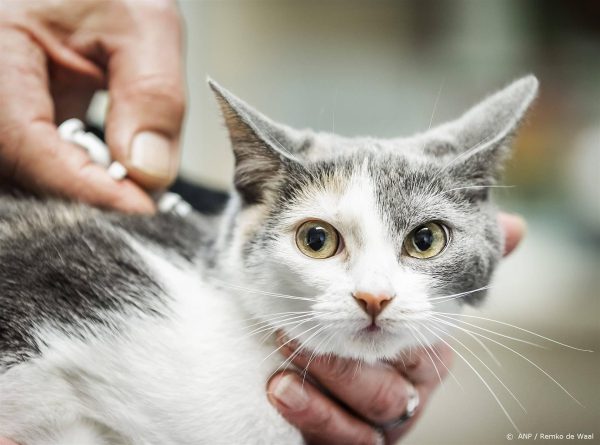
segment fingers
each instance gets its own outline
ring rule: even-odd
[[[308,382],[303,382],[299,376],[292,372],[283,372],[272,378],[268,384],[268,396],[271,403],[275,405],[283,416],[302,432],[307,442],[311,444],[378,444],[383,443],[383,438],[368,424],[352,416],[333,401],[324,395]]]
[[[35,42],[23,32],[14,29],[2,28],[0,32],[0,51],[3,55],[3,68],[0,72],[0,102],[4,105],[0,110],[0,174],[5,180],[14,181],[26,188],[37,192],[55,194],[81,200],[98,206],[115,208],[126,211],[153,212],[154,205],[148,196],[130,181],[114,182],[103,168],[93,165],[83,151],[61,140],[54,124],[53,105],[48,88],[45,55]]]
[[[16,443],[9,440],[8,439],[0,438],[0,445],[17,445]]]
[[[130,3],[126,13],[131,15],[131,26],[135,28],[120,38],[104,37],[109,54],[108,68],[110,104],[106,126],[106,137],[113,156],[128,168],[129,176],[142,186],[149,189],[164,188],[175,178],[179,160],[179,141],[185,105],[181,44],[181,27],[178,14],[172,1],[147,2],[142,9],[137,2]]]
[[[385,437],[389,443],[393,443],[410,429],[421,414],[431,393],[446,375],[451,364],[452,352],[450,348],[444,345],[414,351],[409,356],[388,365],[359,365],[355,361],[339,358],[318,357],[313,359],[308,366],[308,356],[299,353],[292,362],[301,369],[307,369],[311,376],[321,384],[325,389],[351,409],[356,416],[305,381],[306,394],[299,409],[290,409],[296,399],[292,398],[292,402],[284,402],[285,396],[275,391],[273,379],[269,384],[270,399],[289,422],[297,426],[303,433],[308,430],[316,437],[322,438],[323,429],[317,426],[328,423],[325,443],[355,442],[343,435],[345,430],[352,428],[345,424],[350,419],[355,422],[354,427],[382,424],[396,420],[406,413],[410,387],[414,386],[419,395],[419,403],[413,417],[396,428],[385,432]],[[294,348],[282,347],[284,355],[292,355]],[[323,417],[329,420],[319,422]]]
[[[395,368],[401,372],[409,381],[413,382],[416,386],[431,389],[435,388],[448,373],[452,363],[453,354],[451,349],[448,345],[442,344],[437,344],[424,349],[415,350],[408,354],[404,354],[401,359],[394,362]]]
[[[301,369],[308,368],[308,372],[321,384],[336,397],[351,407],[357,413],[375,424],[381,424],[397,418],[406,412],[406,408],[410,395],[408,382],[393,367],[380,364],[371,365],[350,360],[338,357],[329,358],[324,356],[315,358],[309,363],[309,356],[298,354],[292,362]],[[294,342],[282,348],[283,354],[290,356],[294,349],[286,347]]]
[[[59,139],[55,125],[41,121],[30,125],[22,138],[22,144],[19,148],[18,163],[13,173],[16,179],[35,191],[69,197],[101,207],[139,213],[153,213],[154,204],[147,194],[130,180],[116,181],[112,179],[104,168],[93,163],[84,151]]]
[[[498,214],[498,221],[504,233],[505,239],[504,256],[509,255],[518,245],[525,233],[526,229],[526,224],[523,218],[518,215],[503,213]]]
[[[437,344],[426,348],[422,348],[415,350],[408,354],[404,354],[402,358],[393,363],[394,367],[409,381],[413,382],[419,394],[419,404],[414,416],[398,428],[385,433],[389,443],[394,443],[408,431],[418,420],[432,392],[437,388],[448,373],[452,364],[453,354],[451,349],[448,345],[442,344]]]

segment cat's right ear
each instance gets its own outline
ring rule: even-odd
[[[277,182],[282,172],[284,162],[299,162],[286,147],[288,141],[287,128],[273,122],[209,78],[208,83],[215,94],[223,115],[230,138],[235,159],[234,184],[245,204],[250,205],[264,202],[266,196]]]

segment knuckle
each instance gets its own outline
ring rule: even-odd
[[[406,405],[406,395],[400,382],[395,380],[388,379],[383,383],[378,386],[377,390],[367,405],[367,412],[370,419],[377,421],[387,421],[397,417],[403,413]]]
[[[137,10],[141,17],[146,18],[148,23],[159,24],[166,27],[171,32],[181,33],[181,18],[175,0],[154,0],[141,3],[130,0],[131,7]]]
[[[145,2],[144,4],[148,10],[160,15],[168,18],[172,18],[177,17],[177,13],[176,4],[174,0],[154,0],[150,2]]]
[[[183,89],[183,82],[169,75],[163,74],[157,74],[153,75],[149,75],[131,82],[121,90],[112,92],[116,101],[124,104],[128,107],[140,108],[152,110],[152,116],[161,116],[161,118],[171,123],[170,126],[177,124],[173,129],[178,131],[186,110],[186,98]]]
[[[142,97],[148,100],[165,102],[171,107],[168,111],[182,111],[185,107],[185,95],[180,81],[171,77],[172,76],[162,73],[144,76],[129,84],[125,89],[124,94],[129,97]]]

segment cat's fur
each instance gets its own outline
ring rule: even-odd
[[[221,217],[212,219],[197,214],[184,218],[169,215],[129,216],[103,212],[81,205],[6,196],[0,199],[0,435],[27,445],[52,444],[300,444],[303,438],[269,404],[265,391],[266,379],[282,362],[272,337],[261,343],[262,335],[248,335],[255,326],[280,327],[309,350],[372,361],[397,357],[401,350],[419,344],[407,326],[424,320],[435,303],[431,298],[475,290],[487,285],[504,246],[487,186],[496,183],[510,140],[537,92],[537,80],[529,75],[491,96],[455,121],[412,137],[389,140],[341,137],[329,134],[293,130],[269,120],[219,86],[211,83],[224,114],[236,159],[235,186],[229,205]],[[335,226],[344,239],[344,252],[325,260],[312,259],[297,251],[293,233],[299,222],[317,217]],[[442,254],[426,261],[404,255],[402,241],[413,228],[427,221],[443,221],[450,229],[450,242]],[[352,296],[357,291],[396,295],[378,320],[381,330],[373,332],[360,331],[371,323]],[[273,314],[315,310],[315,317],[287,324]],[[456,310],[463,302],[475,303],[485,292],[477,291],[444,303]],[[435,339],[425,331],[423,339],[433,343]]]

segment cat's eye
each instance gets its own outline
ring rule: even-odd
[[[407,254],[412,257],[420,259],[424,259],[431,258],[441,253],[448,243],[448,229],[440,223],[434,222],[429,222],[416,228],[408,235],[404,241],[404,247]]]
[[[340,246],[340,235],[334,227],[324,221],[316,220],[303,222],[298,228],[296,234],[296,244],[299,250],[306,256],[317,259],[324,259],[332,257],[337,253]]]

